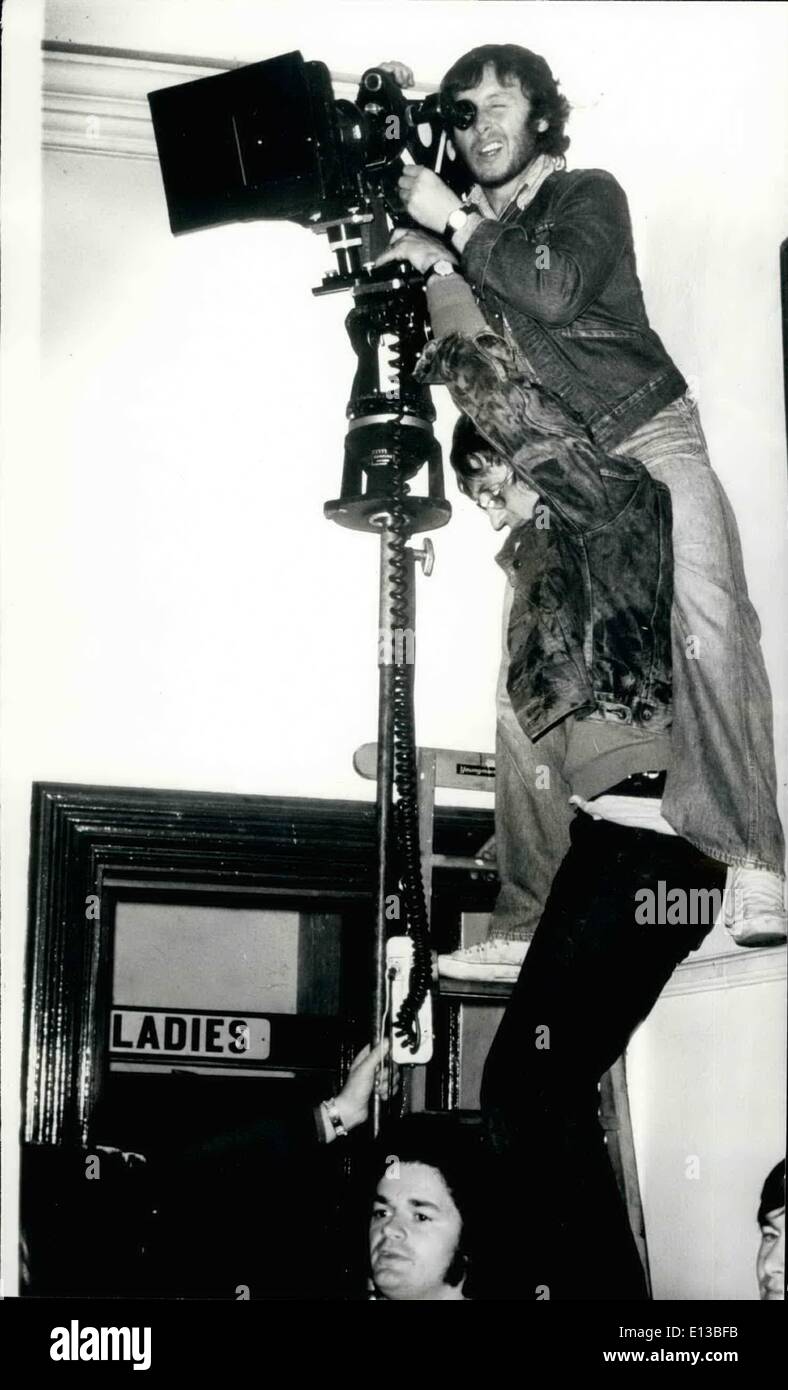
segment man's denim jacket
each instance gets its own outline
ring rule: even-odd
[[[649,325],[637,272],[629,212],[625,194],[614,178],[601,169],[553,172],[523,211],[513,204],[499,220],[485,220],[471,235],[461,257],[463,272],[481,299],[489,323],[502,333],[505,325],[539,380],[562,398],[583,419],[593,439],[604,449],[613,449],[661,409],[686,391],[686,383]]]
[[[672,518],[670,492],[635,458],[606,456],[559,401],[525,378],[510,347],[490,332],[472,337],[454,332],[428,345],[416,370],[417,380],[448,384],[454,401],[498,457],[508,460],[542,504],[511,536],[498,557],[508,572],[515,591],[510,615],[508,689],[516,717],[533,741],[570,715],[631,723],[657,733],[672,722],[672,665],[670,620],[673,592]]]
[[[526,449],[515,452],[511,464],[543,504],[532,518],[512,533],[498,558],[507,571],[514,590],[508,631],[510,659],[507,687],[516,716],[532,741],[570,715],[625,722],[657,732],[671,725],[672,670],[670,620],[673,584],[670,491],[633,458],[603,456],[595,446],[573,441],[561,456],[531,465]]]

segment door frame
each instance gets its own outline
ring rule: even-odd
[[[197,904],[256,905],[298,900],[304,910],[353,911],[363,939],[367,925],[370,968],[372,957],[372,924],[376,894],[376,806],[371,802],[36,782],[32,789],[29,913],[25,990],[22,1141],[29,1144],[90,1144],[92,1116],[106,1070],[111,999],[113,918],[118,895],[185,899]],[[462,808],[437,809],[433,834],[436,853],[470,855],[491,833],[491,812]],[[478,878],[448,869],[435,874],[436,901],[472,910],[489,909],[492,897],[488,874]],[[362,1019],[368,1001],[359,1000]]]

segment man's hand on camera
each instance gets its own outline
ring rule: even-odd
[[[457,258],[440,240],[417,229],[394,228],[389,245],[376,259],[375,268],[390,262],[406,261],[421,274],[426,274],[438,260],[448,260],[453,264],[457,264]]]
[[[395,61],[388,61],[377,64],[378,69],[390,73],[399,87],[404,88],[410,87],[414,85],[414,75],[410,67],[403,63]]]
[[[462,201],[435,172],[417,164],[405,164],[397,185],[400,198],[409,216],[427,229],[437,233],[443,233],[450,214],[463,206]]]

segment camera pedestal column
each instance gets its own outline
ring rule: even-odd
[[[346,326],[358,362],[349,403],[340,497],[324,504],[324,516],[345,528],[380,534],[380,599],[378,640],[379,710],[377,817],[378,872],[371,1027],[375,1040],[381,1036],[387,1002],[386,941],[389,935],[408,934],[413,944],[408,991],[389,1024],[411,1054],[418,1050],[419,1010],[429,991],[431,975],[427,909],[420,861],[418,791],[413,711],[414,553],[406,544],[411,535],[446,525],[452,510],[444,495],[440,447],[432,432],[435,413],[428,390],[415,379],[416,364],[426,341],[426,308],[422,281],[403,265],[397,272],[386,268],[381,278],[359,273]],[[411,492],[409,482],[427,465],[427,492],[421,496]],[[421,556],[427,573],[432,569],[432,545],[427,541]],[[394,892],[399,898],[397,915],[385,912]],[[374,1105],[373,1130],[379,1131],[380,1103]]]
[[[370,519],[380,527],[380,573],[378,651],[379,681],[378,734],[376,765],[377,795],[377,843],[378,867],[374,945],[374,985],[371,1015],[372,1037],[381,1038],[387,1002],[386,941],[392,930],[387,908],[399,883],[391,865],[403,868],[409,849],[397,843],[393,797],[395,782],[404,777],[413,779],[412,795],[418,798],[418,775],[415,758],[415,738],[411,708],[400,709],[400,720],[406,719],[410,736],[403,739],[402,722],[395,729],[395,707],[397,702],[396,669],[407,668],[405,676],[412,700],[415,649],[415,564],[418,559],[426,576],[431,573],[435,554],[428,538],[420,551],[398,543],[397,519],[388,512]],[[372,1125],[374,1135],[378,1135],[383,1112],[379,1094],[374,1095]],[[389,1015],[387,1033],[392,1053],[394,1019]],[[398,552],[404,560],[404,570],[395,558]],[[421,881],[425,883],[425,865],[421,862]],[[389,1098],[393,1097],[393,1087],[389,1084]],[[395,741],[399,754],[395,760]]]

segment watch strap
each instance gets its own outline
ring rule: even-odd
[[[348,1132],[343,1122],[334,1098],[331,1098],[322,1102],[323,1107],[337,1138],[348,1138]]]

